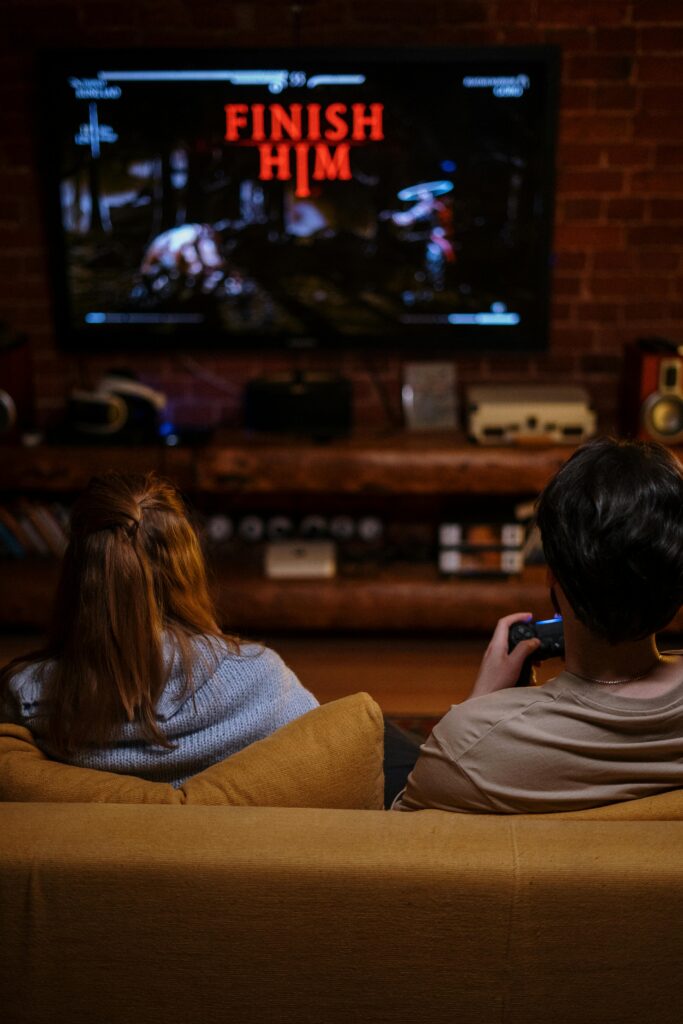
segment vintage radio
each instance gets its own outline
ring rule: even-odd
[[[520,386],[491,385],[470,387],[467,392],[467,427],[469,438],[481,444],[515,444],[530,443],[579,444],[595,433],[597,416],[591,407],[589,395],[584,388],[533,384]]]

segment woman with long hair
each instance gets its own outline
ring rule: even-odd
[[[68,763],[181,785],[186,779],[317,706],[317,702],[272,650],[222,633],[208,591],[205,565],[198,539],[176,487],[152,474],[142,476],[107,474],[93,479],[72,510],[70,539],[61,570],[49,632],[44,647],[13,660],[0,674],[0,713],[4,719],[29,727],[39,747],[49,756]]]

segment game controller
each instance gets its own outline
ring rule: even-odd
[[[524,663],[520,675],[515,686],[530,686],[533,664],[553,657],[560,657],[564,656],[563,620],[559,615],[554,618],[535,622],[517,622],[510,627],[508,641],[508,652],[511,652],[521,641],[538,638],[542,643]]]

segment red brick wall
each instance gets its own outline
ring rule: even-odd
[[[683,142],[679,112],[683,104],[683,1],[676,0],[301,0],[299,38],[302,45],[428,46],[553,43],[563,49],[551,338],[547,356],[458,358],[460,380],[578,381],[589,387],[607,427],[613,418],[622,345],[636,337],[657,333],[683,342]],[[296,37],[291,5],[275,0],[3,0],[1,20],[5,40],[0,71],[0,236],[0,315],[13,329],[28,332],[33,344],[38,411],[42,424],[58,418],[68,386],[92,382],[111,361],[67,356],[55,350],[47,285],[45,235],[41,215],[32,105],[36,51],[53,46],[290,45]],[[185,354],[125,359],[146,380],[167,389],[181,418],[198,423],[238,422],[241,384],[259,371],[289,365],[287,356],[243,358]],[[354,380],[357,421],[361,427],[385,424],[388,417],[377,386],[360,357],[305,357],[304,364],[338,366]],[[398,410],[401,360],[397,357],[375,357],[375,369]]]

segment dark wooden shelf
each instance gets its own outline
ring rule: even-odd
[[[174,480],[183,488],[194,484],[193,451],[189,448],[180,450],[155,446],[45,445],[30,447],[0,445],[0,493],[14,492],[77,492],[84,488],[93,475],[106,471],[126,473],[142,473],[153,470]]]
[[[322,492],[388,495],[400,493],[421,494],[536,494],[567,457],[569,449],[554,447],[532,448],[486,448],[464,444],[462,439],[440,435],[421,437],[403,434],[383,439],[354,439],[327,446],[295,443],[226,444],[207,448],[200,453],[196,461],[197,487],[200,491],[267,493],[289,491],[304,493]]]
[[[331,580],[309,581],[275,581],[256,576],[241,577],[236,581],[219,571],[215,573],[217,601],[226,625],[236,629],[382,632],[489,632],[499,617],[513,610],[530,610],[545,615],[552,614],[542,570],[528,570],[522,577],[443,579],[431,566],[397,565],[371,576],[361,578],[340,576]]]
[[[0,501],[18,496],[69,495],[77,493],[95,473],[107,470],[143,472],[152,469],[172,479],[198,499],[203,495],[261,496],[276,503],[279,495],[373,495],[391,511],[396,496],[427,502],[445,495],[506,496],[535,496],[572,450],[565,447],[477,447],[454,435],[413,435],[398,432],[392,436],[358,437],[325,445],[289,439],[251,439],[238,435],[220,437],[215,443],[199,448],[167,448],[160,446],[0,446]],[[502,614],[525,609],[540,615],[550,614],[543,570],[530,568],[520,577],[497,579],[442,579],[433,565],[392,565],[363,576],[342,573],[336,579],[316,581],[274,581],[264,578],[257,569],[219,563],[211,565],[219,610],[224,628],[259,635],[274,631],[488,632]],[[0,626],[43,628],[48,614],[58,570],[57,563],[46,559],[0,560]],[[683,629],[682,613],[676,619],[676,628]]]
[[[330,580],[274,581],[253,572],[236,571],[233,567],[219,563],[212,565],[212,586],[223,628],[258,636],[275,631],[313,631],[418,633],[422,632],[489,633],[500,616],[523,609],[540,616],[552,615],[543,568],[528,567],[521,577],[442,579],[430,565],[396,565],[362,578],[342,575]],[[23,561],[0,560],[0,602],[3,626],[43,628],[48,616],[58,572],[58,562],[47,559],[27,559]],[[674,629],[683,630],[683,610],[674,621]]]
[[[571,452],[564,447],[481,447],[465,443],[459,435],[414,435],[398,433],[386,438],[359,437],[324,445],[288,439],[258,440],[227,436],[219,443],[197,448],[44,445],[33,448],[0,445],[0,486],[3,491],[75,491],[83,487],[93,474],[107,470],[141,472],[152,469],[175,480],[183,488],[200,492],[274,494],[278,492],[368,494],[478,494],[516,495],[537,493]]]
[[[539,614],[551,614],[541,569],[529,569],[523,577],[445,579],[438,576],[436,569],[428,565],[397,565],[363,577],[339,575],[335,579],[274,581],[254,572],[245,572],[219,563],[212,566],[212,587],[224,628],[262,633],[275,630],[349,631],[489,631],[499,617],[512,610],[532,610]],[[47,620],[58,573],[57,560],[35,558],[22,561],[0,561],[0,595],[3,623],[15,626],[41,628]]]

